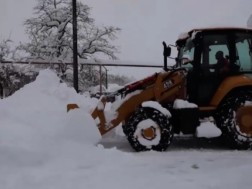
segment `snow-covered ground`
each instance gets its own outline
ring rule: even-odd
[[[97,104],[97,99],[93,99],[75,93],[73,89],[60,82],[56,75],[51,71],[45,70],[40,73],[35,82],[27,85],[8,98],[0,100],[0,189],[96,189],[106,188],[117,189],[142,188],[149,189],[174,188],[203,189],[222,188],[235,189],[239,188],[248,189],[252,188],[252,152],[231,150],[225,147],[219,148],[210,147],[205,148],[190,146],[190,138],[177,139],[166,152],[153,152],[153,151],[137,153],[133,151],[122,134],[120,128],[103,138],[99,134],[94,122],[88,112]],[[212,134],[214,136],[219,132],[213,132],[213,125],[208,122],[203,123],[198,131],[199,136]],[[81,108],[67,113],[66,108],[66,103],[78,103]],[[180,141],[184,141],[185,147],[179,145]]]

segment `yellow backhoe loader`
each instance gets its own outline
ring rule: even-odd
[[[132,83],[109,95],[101,97],[99,103],[92,113],[92,116],[96,122],[102,136],[120,124],[122,124],[123,130],[131,146],[137,151],[144,151],[148,150],[165,151],[172,141],[174,133],[194,134],[200,123],[200,118],[209,117],[213,117],[216,124],[221,130],[223,136],[231,147],[239,149],[252,149],[252,29],[244,28],[202,28],[195,29],[180,35],[175,45],[167,45],[163,41],[164,70],[142,80]],[[226,72],[221,74],[220,69],[216,69],[216,55],[220,50],[223,56],[226,60]],[[167,66],[167,58],[171,58],[171,49],[175,46],[178,52],[174,66]],[[108,112],[104,111],[106,102],[112,102],[111,111]],[[68,104],[69,110],[78,106],[75,104]]]

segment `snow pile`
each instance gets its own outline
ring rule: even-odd
[[[218,128],[213,124],[211,124],[207,122],[204,122],[206,123],[202,123],[199,127],[197,127],[196,131],[196,135],[197,137],[201,137],[210,138],[217,137],[221,136],[222,133],[220,129]]]
[[[60,81],[56,74],[49,70],[41,71],[35,82],[25,86],[15,93],[15,95],[0,101],[0,118],[1,122],[0,133],[0,144],[15,148],[36,149],[47,151],[57,146],[62,145],[66,141],[76,142],[88,145],[94,145],[99,141],[100,137],[94,122],[89,113],[89,112],[95,104],[95,101],[85,100],[85,97],[79,95],[71,88],[67,87],[64,83],[60,83]],[[66,104],[75,102],[82,108],[68,113],[66,111]]]
[[[117,84],[108,84],[108,87],[107,91],[110,92],[115,92],[120,89],[124,87]]]
[[[108,90],[106,88],[103,84],[102,86],[98,85],[96,86],[90,87],[89,90],[90,94],[94,94],[93,95],[97,93],[100,93],[100,91],[105,92]]]
[[[197,108],[197,105],[181,99],[178,99],[174,101],[173,108],[176,109],[191,108]]]

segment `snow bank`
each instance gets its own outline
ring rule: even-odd
[[[14,95],[0,101],[0,118],[1,122],[0,129],[0,145],[11,146],[14,148],[27,149],[37,149],[47,151],[49,151],[56,146],[60,146],[67,141],[78,143],[85,145],[94,145],[100,140],[100,135],[96,127],[94,122],[89,113],[90,109],[95,106],[96,102],[77,94],[73,89],[66,86],[66,84],[60,82],[60,80],[55,73],[49,70],[45,70],[40,72],[35,82],[28,84],[15,93]],[[75,102],[82,108],[79,110],[73,110],[67,114],[66,109],[66,104]]]

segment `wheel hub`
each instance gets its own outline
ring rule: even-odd
[[[151,146],[154,146],[159,144],[161,137],[161,131],[159,126],[156,122],[151,119],[147,119],[145,120],[141,120],[143,121],[139,122],[134,133],[134,136],[140,144],[147,147],[147,148],[151,148]]]
[[[252,136],[252,106],[244,106],[240,108],[239,108],[236,115],[236,120],[240,129],[241,132],[246,134],[250,136]]]
[[[145,129],[142,130],[141,133],[143,137],[144,138],[148,140],[153,140],[156,136],[156,129],[152,126],[150,127],[149,127]]]

